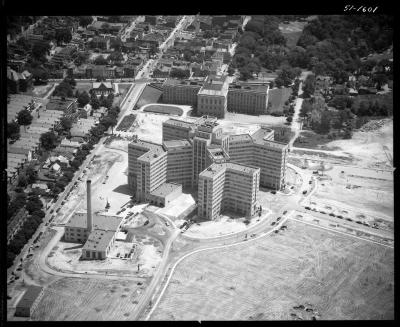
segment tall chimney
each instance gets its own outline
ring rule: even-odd
[[[92,218],[91,203],[91,181],[89,178],[87,181],[87,228],[88,232],[92,232],[93,224]]]

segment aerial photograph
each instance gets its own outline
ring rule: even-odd
[[[205,321],[394,320],[394,184],[393,139],[393,40],[394,18],[372,7],[347,6],[341,15],[206,15],[196,11],[192,15],[70,16],[6,16],[6,60],[4,71],[7,91],[5,161],[7,209],[6,255],[5,321]]]

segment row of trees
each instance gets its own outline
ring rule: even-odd
[[[29,240],[36,231],[45,216],[45,212],[42,210],[43,204],[38,196],[32,193],[27,196],[25,192],[19,192],[14,201],[8,205],[8,212],[9,218],[11,213],[14,209],[17,202],[21,209],[24,205],[29,214],[29,215],[24,223],[13,239],[7,247],[7,268],[11,267],[15,258],[21,251],[24,246]]]

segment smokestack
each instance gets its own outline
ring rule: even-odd
[[[91,203],[91,181],[89,178],[87,181],[87,226],[88,232],[92,232],[93,224],[92,218]]]

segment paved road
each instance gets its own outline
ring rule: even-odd
[[[300,134],[302,127],[302,122],[300,117],[299,119],[299,116],[300,110],[302,106],[303,100],[304,99],[299,96],[303,93],[302,86],[302,82],[300,82],[299,87],[298,96],[296,100],[294,116],[293,114],[293,120],[291,124],[291,130],[296,133],[295,134],[289,142],[289,148],[292,148],[294,142],[298,137]]]
[[[16,257],[14,261],[14,265],[7,270],[7,280],[11,279],[11,272],[15,271],[15,270],[23,259],[25,259],[29,249],[32,245],[36,237],[47,228],[46,225],[50,219],[53,214],[49,214],[51,210],[57,211],[61,206],[62,201],[63,201],[72,188],[74,184],[81,175],[83,171],[91,160],[93,159],[93,156],[97,154],[99,149],[103,143],[106,137],[100,139],[99,143],[94,146],[94,148],[82,164],[79,170],[75,174],[71,181],[66,187],[63,192],[59,194],[57,201],[48,209],[42,223],[39,226],[34,234],[28,242],[21,251],[21,253]]]

